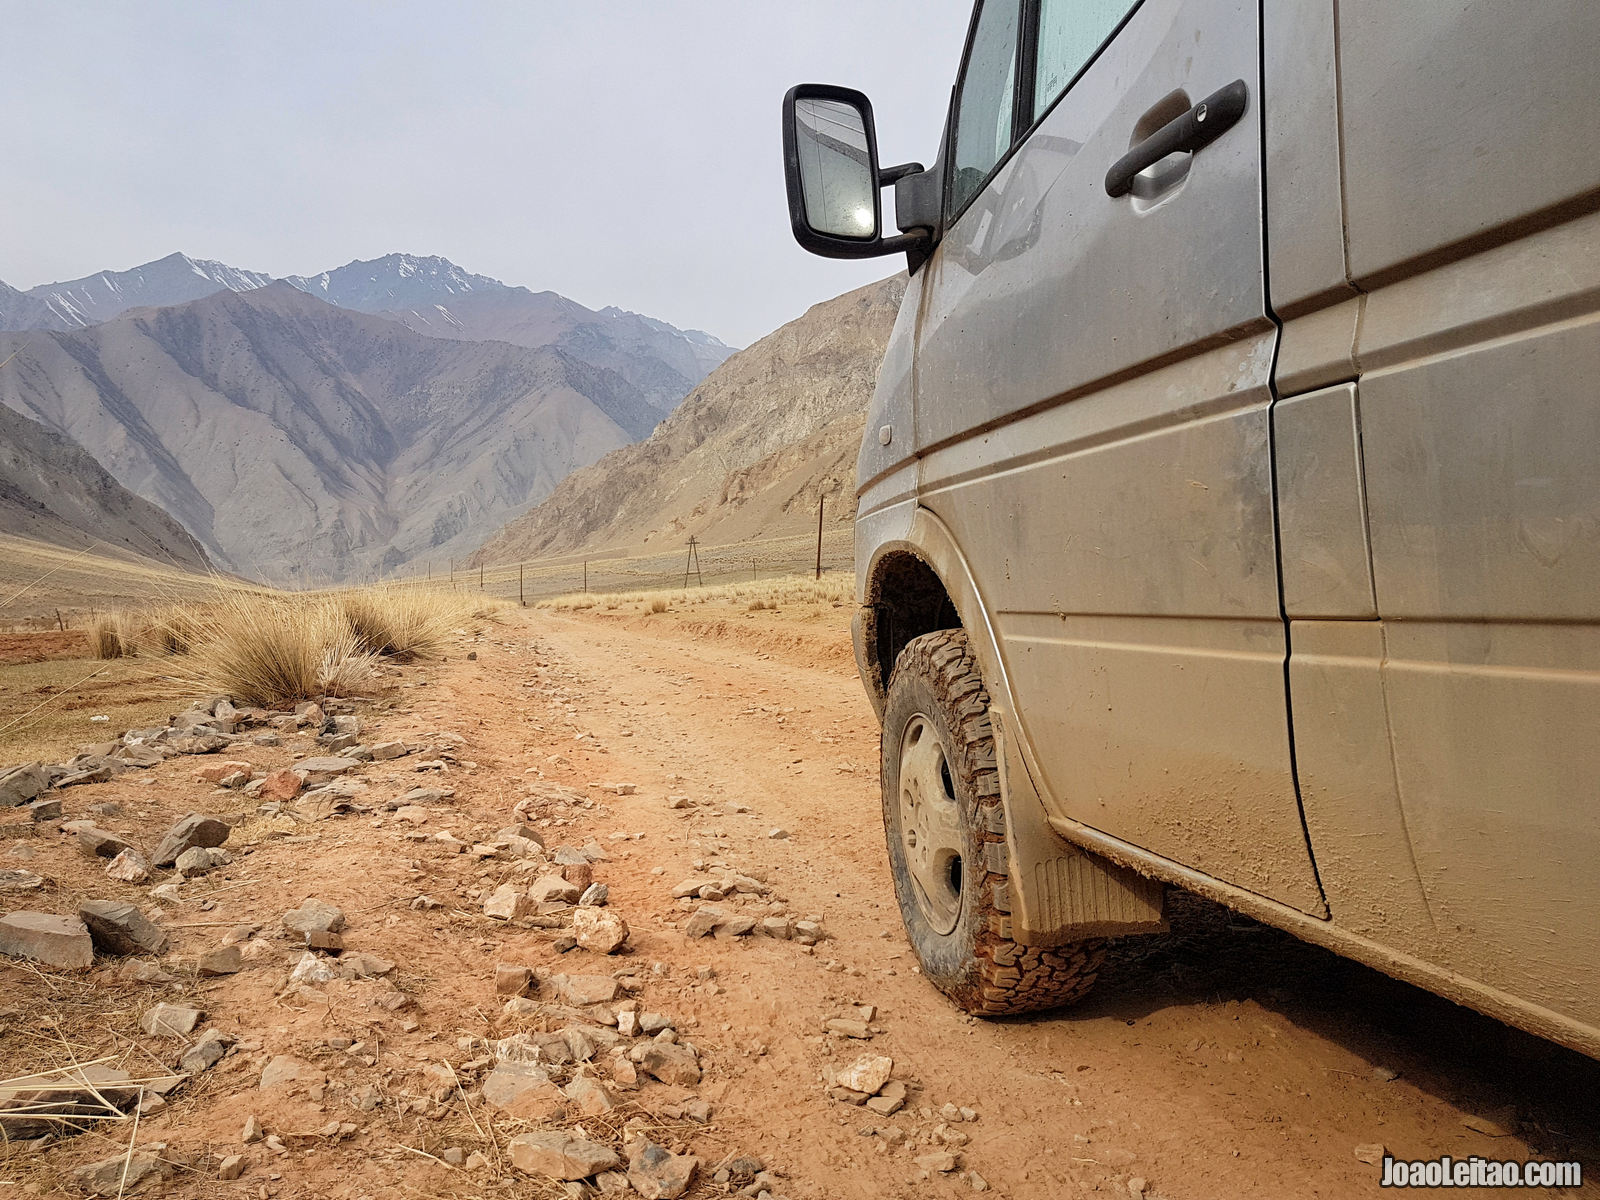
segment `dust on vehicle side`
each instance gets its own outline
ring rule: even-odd
[[[1600,48],[1600,7],[1589,3],[1396,5],[1376,0],[982,0],[975,9],[936,163],[881,166],[867,98],[842,88],[802,84],[784,99],[791,224],[804,247],[837,258],[906,252],[911,280],[884,360],[859,461],[857,657],[883,728],[884,816],[902,915],[926,973],[967,1009],[998,1014],[1071,1001],[1091,984],[1102,936],[1161,930],[1162,885],[1178,885],[1593,1056],[1600,1053],[1600,486],[1600,159],[1582,150],[1600,118],[1591,65]],[[896,233],[886,235],[880,189],[894,184]]]

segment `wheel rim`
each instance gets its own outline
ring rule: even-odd
[[[899,824],[900,838],[918,907],[934,932],[943,935],[953,931],[961,913],[965,839],[962,820],[946,755],[931,721],[919,713],[908,721],[901,739],[899,774]]]

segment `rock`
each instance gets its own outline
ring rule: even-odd
[[[63,969],[82,969],[91,966],[93,961],[93,943],[88,929],[78,917],[25,911],[10,913],[0,919],[0,954],[32,960]]]
[[[172,866],[181,854],[192,848],[211,848],[221,846],[230,834],[229,825],[217,818],[191,812],[171,828],[163,838],[152,857],[152,862],[159,867]],[[219,766],[235,768],[241,766],[248,772],[249,764],[224,763]]]
[[[956,1154],[949,1151],[936,1151],[931,1153],[918,1156],[914,1161],[918,1167],[931,1173],[947,1173],[955,1171],[960,1164]]]
[[[243,953],[238,944],[233,944],[214,949],[203,954],[198,961],[197,972],[200,977],[215,977],[229,975],[239,972],[243,966]]]
[[[535,904],[529,897],[527,892],[513,884],[506,883],[500,886],[484,900],[484,912],[486,916],[501,920],[510,920],[526,916],[534,910]]]
[[[264,1135],[264,1130],[258,1117],[253,1114],[248,1116],[242,1130],[240,1140],[246,1144],[252,1144],[261,1141]]]
[[[153,1186],[168,1175],[170,1167],[155,1151],[136,1151],[130,1154],[120,1155],[74,1169],[73,1175],[79,1188],[91,1196],[113,1197],[134,1194]]]
[[[331,982],[339,977],[338,968],[329,961],[307,949],[299,958],[289,974],[288,980],[289,984],[318,984]]]
[[[33,801],[27,805],[31,820],[36,823],[59,820],[62,818],[61,800],[57,797],[48,797]]]
[[[21,806],[34,800],[49,787],[49,776],[41,763],[36,762],[8,769],[0,774],[0,808]]]
[[[232,861],[232,855],[226,850],[219,848],[191,847],[178,855],[175,865],[180,874],[185,878],[197,877]]]
[[[574,1103],[580,1112],[593,1116],[613,1110],[614,1102],[602,1083],[588,1075],[576,1075],[562,1091]]]
[[[855,1060],[850,1066],[835,1072],[831,1083],[870,1095],[875,1095],[888,1083],[893,1069],[893,1059],[882,1055],[864,1055]]]
[[[306,783],[313,785],[328,782],[361,766],[361,762],[352,757],[310,757],[295,763],[292,769],[303,777]]]
[[[651,1042],[638,1051],[638,1065],[649,1074],[662,1082],[687,1087],[697,1086],[701,1080],[701,1069],[693,1050],[683,1045],[661,1042]]]
[[[522,996],[527,994],[532,984],[532,970],[528,967],[498,962],[495,969],[495,993],[501,995]]]
[[[403,742],[395,741],[386,741],[373,744],[370,748],[373,759],[377,761],[387,761],[405,756],[409,751]]]
[[[793,931],[790,920],[786,917],[773,916],[762,919],[756,927],[757,932],[765,936],[783,940],[789,939],[792,935]]]
[[[627,1176],[628,1181],[644,1200],[675,1200],[687,1191],[699,1166],[699,1159],[691,1155],[674,1155],[661,1146],[645,1141],[630,1158]]]
[[[866,1106],[879,1115],[888,1116],[898,1111],[904,1106],[907,1093],[905,1084],[897,1080],[890,1080],[879,1090],[878,1094],[870,1097],[865,1102]]]
[[[182,1053],[179,1062],[180,1069],[190,1074],[197,1074],[212,1067],[223,1058],[232,1040],[213,1030],[208,1030],[201,1038]]]
[[[756,926],[755,918],[747,915],[739,914],[730,914],[716,924],[713,931],[715,936],[720,939],[728,939],[751,934]]]
[[[95,946],[112,955],[127,955],[144,953],[161,954],[168,948],[169,938],[165,931],[148,919],[135,905],[126,902],[91,900],[79,903],[79,917],[88,928]]]
[[[324,1086],[327,1078],[322,1071],[290,1056],[279,1055],[273,1057],[262,1071],[259,1083],[261,1089],[266,1090],[285,1085],[300,1084],[310,1087]]]
[[[578,902],[580,907],[599,907],[604,906],[608,903],[609,895],[609,889],[607,884],[596,882],[591,884],[581,892]]]
[[[226,777],[239,772],[243,772],[248,775],[252,769],[251,763],[240,760],[221,760],[197,769],[191,775],[198,782],[218,784]],[[186,821],[194,818],[197,814],[190,814]]]
[[[140,1020],[140,1028],[151,1036],[185,1037],[192,1032],[203,1015],[201,1011],[190,1006],[167,1003],[159,1003],[144,1013]]]
[[[579,946],[597,953],[607,955],[614,954],[623,948],[629,937],[629,927],[624,919],[608,909],[578,907],[573,914],[573,933]]]
[[[118,835],[95,827],[77,830],[77,839],[80,850],[89,856],[111,859],[116,857],[126,850],[133,849],[132,845]]]
[[[660,1013],[646,1011],[639,1014],[639,1025],[644,1034],[653,1036],[673,1027],[671,1019]]]
[[[634,1010],[627,1010],[617,1013],[617,1029],[619,1034],[626,1037],[637,1037],[641,1032],[638,1012]]]
[[[839,1018],[833,1018],[824,1021],[824,1028],[826,1032],[857,1039],[869,1039],[874,1035],[866,1022]]]
[[[694,913],[684,927],[685,936],[692,939],[706,936],[712,933],[719,923],[727,919],[728,915],[724,910],[707,905],[702,905]]]
[[[580,895],[580,889],[560,875],[550,874],[539,877],[528,889],[528,894],[534,903],[576,903]]]
[[[595,1004],[604,1004],[615,1000],[619,989],[618,981],[610,976],[592,975],[558,975],[551,976],[550,983],[561,999],[566,1003],[579,1007]]]
[[[222,1181],[232,1181],[241,1178],[245,1169],[245,1160],[242,1154],[233,1154],[223,1157],[218,1168],[218,1179]]]
[[[321,706],[314,702],[307,701],[297,704],[294,711],[295,724],[302,728],[321,729],[327,722],[327,717]]]
[[[105,872],[107,877],[118,881],[135,884],[147,882],[150,877],[150,865],[141,853],[131,847],[120,852],[106,865]]]
[[[795,923],[793,936],[795,941],[802,945],[816,945],[824,936],[821,925],[817,922],[801,920]]]
[[[515,1062],[501,1062],[482,1080],[481,1091],[484,1102],[516,1118],[532,1121],[545,1120],[565,1110],[569,1100],[550,1079],[549,1074],[544,1068],[531,1063]]]
[[[0,873],[0,893],[33,891],[42,889],[44,881],[42,876],[23,869],[2,869]]]
[[[346,919],[342,911],[336,906],[316,898],[307,898],[300,907],[283,914],[282,925],[287,932],[304,935],[315,931],[324,932],[337,932],[345,929]]]
[[[282,768],[266,775],[261,781],[259,796],[265,800],[281,802],[291,801],[298,797],[304,786],[304,777],[290,768]]]
[[[1388,1153],[1383,1143],[1364,1143],[1354,1146],[1354,1155],[1357,1160],[1369,1165],[1378,1166],[1382,1164],[1382,1160]]]
[[[508,1141],[507,1150],[513,1166],[526,1173],[545,1176],[561,1180],[581,1180],[618,1166],[620,1161],[615,1152],[608,1147],[561,1131],[537,1131],[518,1135]]]
[[[781,827],[774,827],[767,832],[767,838],[774,840],[786,840],[790,838],[790,832]]]

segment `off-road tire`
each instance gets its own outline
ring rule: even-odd
[[[923,635],[908,643],[898,657],[888,685],[881,744],[882,805],[894,886],[907,933],[924,975],[965,1011],[986,1017],[1046,1010],[1073,1003],[1090,991],[1104,955],[1103,943],[1095,940],[1048,948],[1024,946],[1012,940],[1006,828],[988,695],[964,630],[950,629]],[[913,727],[919,740],[930,727],[936,734],[944,759],[944,789],[961,816],[959,886],[950,882],[950,904],[959,894],[959,914],[952,929],[941,933],[937,926],[949,917],[930,916],[917,888],[902,832],[900,778],[903,739]]]

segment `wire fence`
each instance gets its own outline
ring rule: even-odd
[[[555,596],[584,592],[601,593],[636,592],[812,575],[818,568],[819,541],[815,532],[716,545],[684,542],[654,552],[630,555],[571,555],[476,567],[430,565],[410,579],[527,603]],[[854,532],[853,527],[823,531],[820,541],[821,571],[854,570]]]

